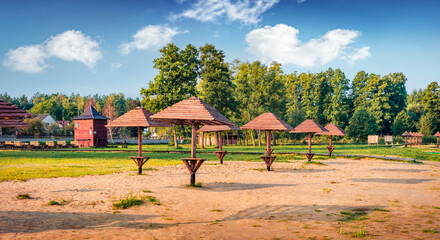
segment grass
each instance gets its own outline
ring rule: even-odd
[[[18,199],[30,199],[32,198],[28,195],[30,194],[19,194],[15,197]]]
[[[203,187],[201,182],[198,182],[193,185],[187,185],[187,187],[194,188],[202,188]]]
[[[56,201],[52,200],[48,202],[48,205],[60,205],[62,204]]]
[[[340,221],[347,222],[357,220],[363,220],[367,219],[366,214],[366,212],[360,211],[341,211],[340,213],[343,218],[337,220]]]
[[[155,197],[151,196],[146,196],[142,198],[144,198],[149,199],[147,200],[155,205],[161,205],[159,201],[159,199],[158,201]]]
[[[267,171],[267,169],[257,168],[251,168],[253,169],[249,169],[252,170],[262,172]]]
[[[144,202],[144,200],[138,197],[133,195],[134,194],[129,194],[128,196],[115,202],[112,205],[114,210],[115,209],[126,209],[133,206],[142,205]]]
[[[327,165],[321,162],[317,161],[310,160],[312,161],[308,161],[303,164],[307,164],[322,165]]]
[[[358,232],[354,232],[353,237],[356,238],[362,238],[366,236],[367,234],[366,227],[361,227],[359,231]]]
[[[119,146],[115,148],[96,148],[84,149],[91,151],[83,152],[76,152],[64,149],[49,151],[14,151],[8,150],[0,151],[0,181],[7,181],[14,180],[21,181],[38,178],[69,177],[76,177],[86,175],[98,175],[115,173],[127,171],[137,172],[137,167],[128,156],[136,155],[137,145],[129,145],[127,149],[124,149]],[[375,146],[371,146],[359,144],[347,144],[345,145],[336,145],[335,154],[339,153],[344,154],[366,154],[386,156],[396,156],[434,161],[440,161],[440,154],[429,154],[426,149],[414,148],[410,147],[406,148],[398,148]],[[150,160],[145,165],[144,171],[150,170],[155,171],[157,166],[174,165],[182,164],[180,158],[189,156],[190,144],[186,145],[179,145],[183,148],[176,150],[174,147],[166,145],[152,145],[144,146],[144,151],[177,151],[177,153],[155,152],[144,153],[144,156],[150,156]],[[262,162],[258,154],[263,154],[264,150],[264,146],[241,146],[225,145],[224,150],[230,152],[226,157],[226,161],[243,161]],[[274,148],[277,155],[276,162],[288,162],[291,160],[306,160],[305,156],[300,154],[277,154],[283,152],[307,152],[307,145],[277,145]],[[205,158],[213,163],[218,161],[216,156],[211,152],[218,150],[213,146],[205,146],[205,149],[198,149],[198,157]],[[326,144],[313,145],[313,152],[318,153],[327,153]],[[324,163],[316,161],[312,161],[305,164],[312,164],[323,165]],[[329,158],[324,156],[315,156],[315,160]],[[422,163],[419,161],[405,161],[412,163]],[[238,152],[247,154],[233,154]],[[129,150],[134,152],[123,152]]]
[[[389,210],[387,209],[385,209],[377,207],[373,209],[372,210],[372,211],[376,211],[389,212]]]
[[[223,210],[219,209],[212,209],[211,212],[223,212]]]
[[[431,229],[423,229],[422,232],[429,233],[434,233],[432,234],[437,233],[438,233],[438,231]]]

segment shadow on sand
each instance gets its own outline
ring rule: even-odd
[[[382,183],[401,184],[417,184],[429,181],[436,180],[434,179],[414,179],[396,178],[353,178],[349,179],[352,180],[354,182],[375,182]]]

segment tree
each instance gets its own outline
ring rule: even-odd
[[[154,68],[158,69],[159,73],[149,85],[147,89],[143,88],[141,89],[140,93],[143,99],[142,104],[144,107],[155,113],[156,113],[180,101],[197,95],[197,91],[196,87],[199,74],[199,68],[200,64],[198,58],[198,50],[192,45],[187,45],[186,49],[182,50],[170,42],[169,44],[161,49],[160,52],[162,56],[154,60]],[[174,136],[175,147],[177,148],[176,129],[175,127]]]
[[[349,87],[349,80],[346,78],[344,73],[339,69],[334,70],[334,72],[331,68],[326,71],[327,78],[329,79],[331,88],[330,89],[330,101],[328,105],[324,110],[324,114],[326,117],[326,123],[330,122],[335,124],[343,129],[348,124],[349,118],[349,108],[350,108],[348,95]]]
[[[24,122],[28,124],[30,126],[26,128],[24,128],[24,132],[29,136],[41,136],[45,134],[45,126],[43,122],[39,119],[37,118],[33,118],[35,119],[24,119]]]
[[[393,135],[400,135],[402,134],[406,131],[412,131],[416,130],[415,128],[415,124],[414,120],[410,117],[406,111],[401,111],[396,117],[394,120],[392,127],[392,131]]]
[[[430,115],[428,117],[424,119],[425,122],[429,120],[433,122],[428,125],[431,125],[432,127],[431,131],[433,132],[440,131],[440,87],[437,82],[431,82],[427,87],[422,101],[424,105],[424,108],[426,112],[426,115]],[[428,123],[424,124],[427,125]]]
[[[367,140],[368,136],[368,135],[377,134],[378,127],[376,121],[376,119],[373,114],[366,109],[364,108],[358,108],[360,109],[356,110],[349,122],[349,126],[348,127],[347,132],[350,137],[355,139],[358,141],[363,141]]]
[[[227,64],[224,60],[225,56],[223,51],[215,49],[213,45],[207,44],[199,49],[201,55],[200,57],[201,73],[200,71],[201,80],[199,86],[202,99],[226,116],[231,116],[237,112],[237,102],[234,96],[234,87],[231,73]]]

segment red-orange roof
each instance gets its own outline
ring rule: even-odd
[[[328,123],[324,128],[329,131],[327,132],[316,133],[316,135],[324,135],[341,136],[345,136],[347,133],[342,129],[335,124],[333,123]]]
[[[25,118],[29,118],[33,115],[29,113],[24,110],[19,109],[18,107],[13,105],[10,103],[0,100],[0,127],[6,128],[7,127],[28,127],[28,125],[21,119]]]
[[[202,127],[196,132],[211,132],[228,131],[239,131],[241,130],[238,126],[234,125],[233,126],[227,125],[206,125]]]
[[[231,121],[224,116],[214,108],[204,101],[197,97],[190,97],[189,99],[183,100],[157,113],[150,117],[154,119],[167,122],[178,125],[191,125],[195,123],[202,125],[234,125]]]
[[[411,135],[406,131],[400,136],[407,137]]]
[[[440,137],[440,132],[439,131],[435,133],[434,136],[436,137]]]
[[[319,124],[314,121],[315,120],[308,119],[303,122],[296,127],[294,129],[291,133],[317,133],[328,132],[328,130],[323,127]]]
[[[243,129],[266,130],[277,131],[281,131],[294,130],[291,126],[281,119],[274,114],[269,112],[262,114],[249,122],[241,127]]]
[[[118,118],[106,125],[106,127],[172,127],[172,125],[168,123],[155,120],[154,120],[150,118],[153,114],[153,113],[146,109],[142,107],[136,107],[136,108],[124,114]]]

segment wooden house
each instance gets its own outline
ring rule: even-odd
[[[73,118],[74,122],[74,139],[80,147],[102,147],[107,146],[107,130],[106,126],[108,118],[102,116],[90,105],[86,109],[81,116]]]

